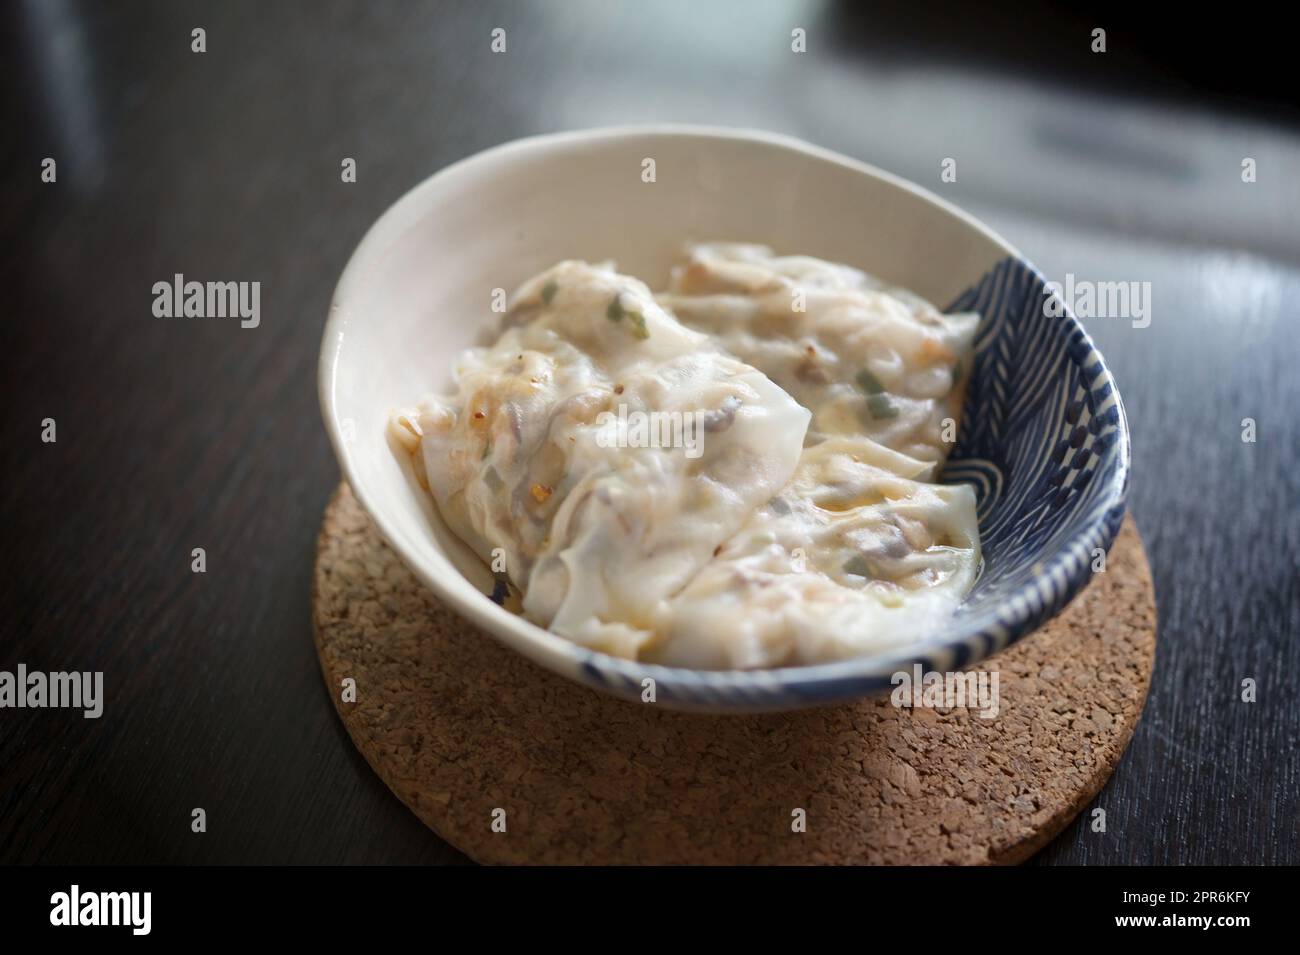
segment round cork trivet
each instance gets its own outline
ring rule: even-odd
[[[1119,760],[1143,708],[1153,664],[1156,618],[1152,581],[1142,545],[1130,516],[1109,555],[1107,567],[1064,613],[986,664],[999,672],[1000,712],[990,720],[964,709],[896,708],[886,699],[753,717],[697,715],[616,700],[544,670],[442,607],[389,550],[346,485],[330,501],[319,538],[314,583],[315,640],[330,693],[355,744],[393,792],[441,837],[481,863],[600,864],[1015,863],[1040,849],[1095,797]],[[346,678],[355,679],[355,702],[344,702]]]

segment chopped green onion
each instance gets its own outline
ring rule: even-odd
[[[898,416],[900,410],[890,400],[888,396],[883,394],[873,394],[867,400],[867,407],[873,419],[890,419]]]
[[[644,317],[640,312],[637,311],[627,312],[631,319],[633,324],[633,333],[635,337],[643,340],[648,338],[649,334]]]
[[[541,294],[544,305],[550,305],[558,289],[558,285],[554,280],[550,280],[544,286]]]
[[[884,386],[872,372],[865,368],[857,372],[856,381],[863,392],[869,395],[877,395],[882,393],[886,390]]]
[[[847,560],[843,565],[843,570],[848,574],[868,578],[873,576],[865,558],[861,554],[857,554]]]
[[[626,317],[630,319],[631,325],[631,332],[636,338],[644,340],[650,336],[643,314],[639,311],[625,309],[621,303],[621,292],[609,304],[606,311],[606,316],[610,321],[619,322]]]

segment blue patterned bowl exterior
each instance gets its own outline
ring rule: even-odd
[[[948,312],[977,311],[982,316],[976,339],[974,364],[957,445],[940,479],[948,483],[969,483],[976,489],[984,566],[979,579],[947,629],[901,655],[875,656],[805,667],[749,671],[700,671],[636,663],[573,646],[571,676],[583,683],[628,699],[642,699],[646,678],[654,679],[655,701],[673,708],[739,712],[787,709],[888,693],[893,673],[918,665],[941,673],[970,666],[1022,638],[1063,609],[1089,581],[1097,552],[1108,550],[1124,517],[1130,466],[1129,434],[1120,396],[1099,351],[1063,302],[1051,311],[1043,307],[1050,293],[1041,274],[1026,261],[1008,256],[950,304]]]

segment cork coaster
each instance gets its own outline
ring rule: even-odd
[[[686,714],[610,698],[545,671],[443,608],[387,547],[345,484],[327,508],[318,543],[314,589],[316,642],[327,684],[354,743],[395,794],[440,836],[480,863],[604,864],[1015,863],[1040,849],[1095,797],[1121,757],[1145,702],[1153,661],[1157,618],[1146,553],[1129,516],[1101,573],[1058,619],[986,663],[999,672],[1000,713],[990,720],[964,709],[896,708],[886,699],[780,714],[734,717]],[[355,702],[342,702],[343,679],[356,680]]]

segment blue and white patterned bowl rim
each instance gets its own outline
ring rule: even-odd
[[[1130,472],[1130,439],[1120,396],[1099,351],[1067,306],[1053,295],[1054,314],[1043,306],[1048,292],[1044,277],[1026,260],[1008,256],[950,304],[948,312],[977,311],[982,315],[976,338],[975,359],[956,447],[940,478],[947,483],[968,482],[976,488],[985,570],[945,633],[901,654],[865,657],[818,665],[762,670],[701,671],[629,661],[572,644],[570,677],[590,686],[629,699],[641,699],[646,679],[654,679],[655,701],[673,708],[739,712],[788,709],[881,694],[892,688],[891,676],[919,665],[926,671],[948,672],[970,666],[1021,639],[1062,610],[1089,580],[1097,549],[1109,550],[1123,520]]]

